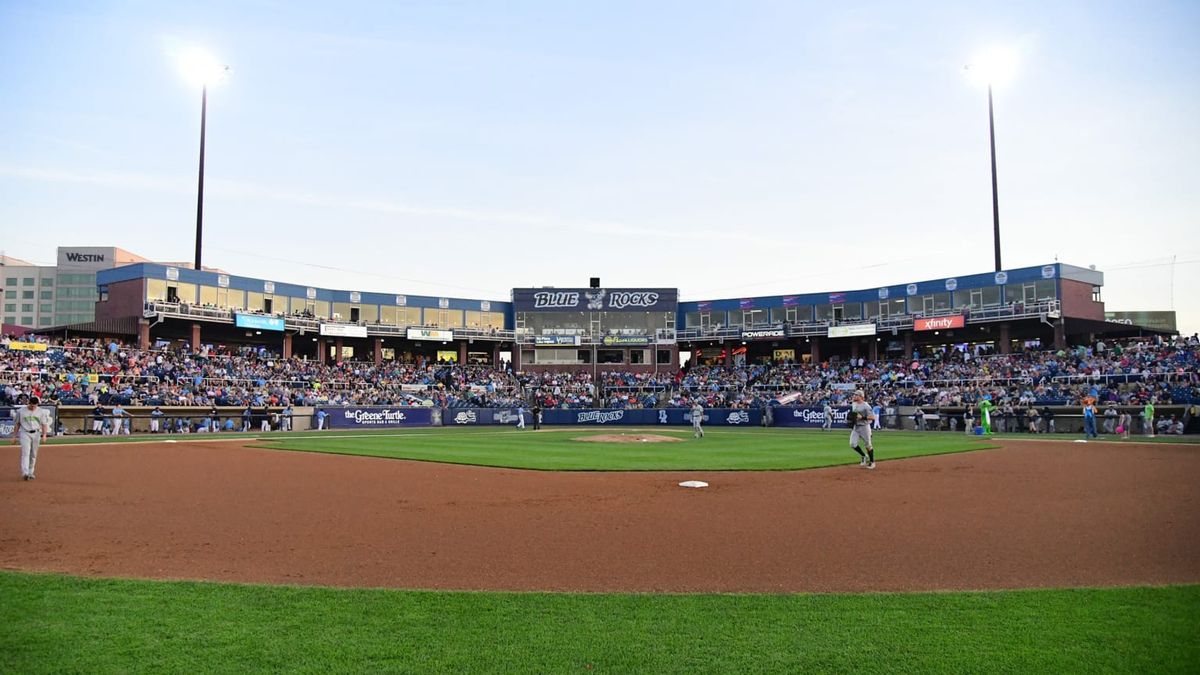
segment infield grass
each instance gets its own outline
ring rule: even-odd
[[[254,447],[540,470],[790,470],[858,463],[858,455],[848,446],[848,430],[832,432],[753,428],[707,430],[704,439],[694,439],[689,428],[616,428],[576,427],[518,431],[510,428],[478,427],[417,430],[384,434],[258,439]],[[874,440],[877,461],[917,456],[958,452],[996,447],[988,442],[961,435],[877,432]],[[678,438],[682,442],[579,442],[583,437],[646,433]]]
[[[903,673],[1195,672],[1200,652],[1194,621],[1200,610],[1200,586],[956,593],[833,595],[686,595],[490,593],[334,589],[92,579],[0,572],[0,673],[221,672],[408,672],[587,673],[880,672]]]

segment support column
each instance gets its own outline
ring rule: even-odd
[[[725,366],[733,366],[733,352],[736,347],[734,343],[731,343],[727,346],[725,346]]]
[[[293,345],[293,335],[290,333],[285,333],[283,338],[282,355],[284,359],[290,359],[292,355]]]
[[[199,352],[201,340],[201,329],[200,324],[194,322],[191,326],[191,348],[193,352]]]
[[[335,363],[341,363],[343,359],[344,338],[338,337],[335,342]]]
[[[1067,342],[1065,330],[1065,321],[1060,318],[1054,323],[1054,347],[1057,349],[1066,349],[1067,345]]]
[[[999,327],[999,344],[997,345],[999,354],[1009,354],[1011,351],[1010,325],[1006,323],[1001,323]]]
[[[383,359],[382,354],[382,338],[375,338],[373,345],[373,354],[374,364],[377,366],[381,364]]]
[[[860,355],[860,339],[855,338],[851,340],[851,359],[858,359]]]
[[[324,365],[327,360],[327,344],[325,338],[322,337],[317,339],[318,363]]]
[[[458,365],[465,365],[467,358],[467,342],[459,342],[458,359]]]
[[[906,359],[909,360],[913,358],[914,342],[914,335],[911,331],[904,334],[904,354]]]
[[[820,343],[821,337],[812,337],[810,340],[810,351],[811,359],[813,364],[819,364],[821,360]]]
[[[879,361],[879,346],[880,342],[878,338],[876,340],[870,341],[869,346],[869,360],[874,361]]]
[[[492,357],[492,364],[493,368],[498,368],[500,364],[500,353],[501,351],[499,342],[495,342],[493,344]]]
[[[150,326],[148,321],[142,318],[138,323],[138,346],[139,350],[148,350],[150,346]]]

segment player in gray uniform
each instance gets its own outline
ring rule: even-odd
[[[824,412],[824,419],[822,427],[824,431],[830,431],[832,428],[833,410],[829,402],[827,400],[824,405],[823,414]]]
[[[871,426],[874,419],[872,407],[864,401],[864,391],[856,390],[853,395],[850,416],[854,418],[849,443],[852,448],[860,455],[860,465],[869,469],[875,468]],[[866,447],[865,454],[861,447],[864,443]]]
[[[11,414],[14,420],[14,442],[19,443],[21,450],[20,461],[23,480],[34,480],[38,448],[43,440],[49,435],[52,422],[49,411],[38,407],[39,401],[38,397],[30,397],[26,406],[13,409]]]
[[[695,401],[691,409],[691,418],[693,426],[694,436],[696,438],[703,438],[704,436],[702,425],[704,410],[698,401]]]

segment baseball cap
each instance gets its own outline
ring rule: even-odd
[[[860,389],[854,391],[854,395],[857,396],[861,397],[865,397],[864,391]]]
[[[28,404],[35,405],[39,404],[40,402],[39,398],[36,396],[30,396],[28,399]]]

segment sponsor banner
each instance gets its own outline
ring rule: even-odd
[[[443,409],[442,418],[444,426],[502,425],[516,425],[518,418],[518,409],[497,409],[479,408],[459,409]],[[533,426],[533,412],[527,409],[523,414],[526,426]]]
[[[576,335],[542,335],[533,337],[534,346],[579,346],[581,342],[580,336]]]
[[[702,301],[697,303],[698,307],[697,307],[699,311],[703,312],[710,311],[712,306],[712,301]]]
[[[1138,312],[1105,312],[1105,321],[1142,327],[1150,329],[1173,332],[1177,332],[1176,311],[1142,311]]]
[[[325,336],[363,338],[367,337],[367,328],[364,326],[341,324],[328,324],[322,323],[320,326],[320,335]]]
[[[0,438],[12,438],[15,430],[15,420],[12,415],[14,407],[0,407]],[[51,435],[57,434],[57,425],[56,406],[39,405],[39,409],[49,410],[52,421],[51,428]]]
[[[416,426],[429,426],[433,424],[432,409],[427,407],[362,407],[322,408],[328,414],[327,426],[331,428],[374,428]]]
[[[513,309],[518,312],[529,311],[653,311],[676,312],[678,303],[678,289],[594,289],[590,288],[572,289],[548,289],[526,288],[513,290]]]
[[[846,293],[831,293],[829,296],[829,302],[832,304],[837,304],[844,303],[846,298]]]
[[[740,337],[745,340],[776,339],[787,338],[786,327],[780,326],[774,328],[750,330],[743,330]]]
[[[794,307],[799,306],[799,298],[796,296],[784,296],[782,299],[782,303],[784,307]]]
[[[773,414],[774,426],[791,427],[805,427],[814,428],[823,426],[825,421],[824,406],[804,406],[802,407],[779,407],[774,409]],[[832,412],[832,425],[844,429],[850,412],[850,407],[833,407]]]
[[[43,343],[38,343],[18,341],[12,341],[7,344],[8,350],[19,351],[44,352],[48,350],[48,345]]]
[[[692,425],[690,408],[650,409],[603,409],[569,410],[555,409],[543,411],[543,420],[545,424],[563,425],[595,425],[688,426]],[[762,414],[761,409],[706,409],[703,423],[712,426],[757,426],[761,424]]]
[[[755,299],[739,299],[739,309],[749,309],[754,308],[755,304]]]
[[[414,328],[409,328],[407,331],[407,339],[412,340],[433,340],[448,341],[453,340],[453,330]]]
[[[876,323],[868,323],[864,324],[856,324],[836,326],[829,326],[827,336],[831,338],[846,337],[871,336],[876,334]]]
[[[278,317],[273,317],[243,314],[235,314],[235,327],[263,330],[278,331],[285,331],[285,319]]]
[[[949,316],[914,319],[914,330],[918,332],[924,331],[945,330],[965,327],[965,319],[964,315]]]
[[[796,358],[795,350],[791,349],[777,349],[773,351],[773,357],[776,362],[785,362],[783,361],[795,362]]]
[[[401,391],[410,392],[424,392],[430,390],[430,385],[424,384],[400,384]]]
[[[617,335],[613,336],[604,336],[601,343],[606,346],[643,346],[650,345],[653,341],[651,337],[647,336],[636,336]]]

